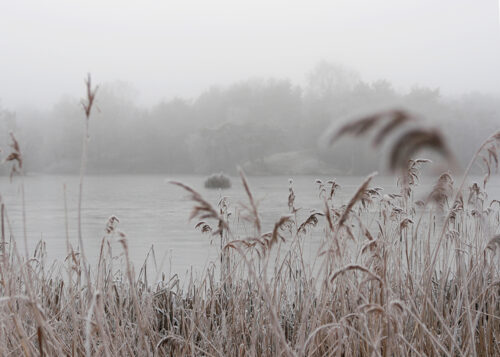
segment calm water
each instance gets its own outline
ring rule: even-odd
[[[238,206],[238,202],[247,202],[239,179],[232,177],[233,187],[228,190],[207,190],[203,188],[204,177],[198,176],[132,175],[112,175],[108,176],[86,176],[84,187],[83,216],[84,243],[89,260],[96,261],[108,216],[115,215],[120,219],[119,229],[127,235],[131,257],[136,265],[141,265],[152,245],[159,263],[165,256],[163,270],[183,274],[192,267],[199,270],[216,257],[216,250],[208,235],[203,235],[194,228],[197,221],[188,221],[192,206],[183,189],[168,183],[172,179],[193,186],[215,206],[222,196],[228,197],[233,209]],[[77,216],[78,176],[58,176],[34,175],[25,178],[26,205],[28,245],[31,253],[39,239],[46,241],[49,260],[63,260],[66,255],[65,213],[64,206],[64,184],[66,188],[68,211],[69,240],[75,247],[77,243]],[[275,177],[248,177],[253,194],[260,202],[259,206],[265,231],[271,231],[275,221],[282,215],[288,213],[288,176]],[[5,177],[0,177],[0,192],[6,205],[12,231],[20,248],[24,247],[23,243],[20,185],[20,178],[15,179],[12,183]],[[313,209],[322,210],[323,204],[318,195],[318,185],[314,182],[318,178],[325,180],[329,178],[313,176],[293,176],[293,185],[296,197],[296,207],[302,207],[301,214],[305,216]],[[338,203],[346,202],[362,181],[364,177],[340,177],[337,181],[342,187],[337,196]],[[395,179],[390,177],[377,177],[373,184],[384,188],[383,194],[397,192]],[[500,186],[498,177],[493,177],[489,186],[490,199],[499,198]],[[245,234],[245,227],[241,223],[236,231],[240,234]],[[432,182],[431,178],[421,185],[423,189],[428,188]],[[112,244],[118,252],[120,246],[116,242]]]

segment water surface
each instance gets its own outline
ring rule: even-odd
[[[127,235],[131,258],[137,267],[141,264],[153,245],[158,263],[164,258],[163,270],[174,273],[184,274],[192,268],[199,270],[215,259],[217,250],[209,235],[204,235],[195,229],[196,221],[187,221],[194,203],[186,200],[186,192],[168,182],[173,180],[182,182],[195,188],[215,206],[222,197],[227,197],[234,212],[239,207],[238,202],[248,202],[239,178],[232,178],[233,186],[227,190],[208,190],[203,188],[204,177],[191,175],[108,175],[104,176],[87,176],[84,183],[83,218],[83,234],[86,253],[91,263],[96,261],[108,218],[114,214],[120,219],[119,229]],[[69,243],[77,246],[77,202],[79,177],[73,176],[29,175],[24,180],[26,202],[27,234],[30,252],[32,252],[37,242],[42,239],[46,242],[48,260],[64,260],[67,254],[66,221],[68,225]],[[284,176],[248,177],[254,197],[258,200],[264,231],[271,231],[275,221],[288,212],[289,176]],[[0,193],[5,203],[12,231],[20,248],[23,249],[22,201],[20,191],[20,177],[10,182],[8,177],[0,177]],[[292,178],[296,198],[295,206],[301,209],[298,215],[304,217],[313,209],[324,210],[315,179],[329,180],[327,177],[307,176],[297,176]],[[338,177],[337,182],[342,186],[336,197],[338,205],[345,203],[363,181],[364,177]],[[397,193],[398,189],[394,177],[376,177],[373,184],[384,188],[383,193]],[[492,177],[489,188],[490,199],[499,198],[500,188],[498,177]],[[235,220],[237,234],[242,237],[250,233],[245,225]],[[430,188],[434,179],[424,179],[420,187],[422,192]],[[66,197],[67,211],[65,211],[64,186],[66,186]],[[120,245],[116,242],[112,245],[117,252]]]

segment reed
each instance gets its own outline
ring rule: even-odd
[[[295,206],[295,192],[290,181],[288,197],[283,197],[289,208],[268,233],[264,231],[258,203],[243,172],[240,176],[247,198],[247,203],[230,202],[224,198],[217,204],[210,203],[196,190],[182,183],[174,182],[194,202],[191,217],[201,231],[220,240],[220,259],[204,271],[200,278],[181,279],[176,275],[167,278],[160,268],[149,273],[145,266],[137,273],[129,258],[127,235],[119,229],[120,219],[112,215],[104,227],[98,264],[90,268],[83,253],[83,238],[76,250],[68,243],[68,254],[62,261],[47,265],[45,244],[40,242],[27,258],[18,253],[17,240],[10,228],[8,209],[1,201],[0,318],[0,355],[137,356],[169,355],[178,356],[495,356],[500,354],[500,203],[486,194],[486,185],[497,162],[498,134],[494,134],[480,147],[470,164],[482,157],[487,176],[482,185],[467,183],[468,170],[457,187],[450,173],[443,174],[424,202],[415,200],[412,193],[419,181],[421,164],[431,164],[425,160],[412,160],[402,165],[403,156],[414,155],[419,146],[446,147],[444,142],[428,140],[406,141],[412,144],[397,159],[401,192],[381,194],[381,188],[372,186],[372,174],[359,183],[359,188],[345,206],[336,199],[335,193],[342,188],[337,180],[315,181],[324,206],[304,215]],[[391,134],[395,126],[408,122],[402,111],[383,115],[385,122],[369,121],[353,125],[341,132],[361,134],[377,125],[382,125],[383,136]],[[307,258],[304,250],[314,236],[321,243],[313,260]],[[10,157],[11,163],[20,164],[21,157],[18,143]],[[112,251],[112,241],[121,242],[121,252]],[[237,231],[235,220],[247,228]],[[158,277],[150,281],[152,272]]]

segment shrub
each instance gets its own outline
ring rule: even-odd
[[[231,187],[231,180],[227,176],[222,173],[218,174],[214,174],[210,176],[206,179],[204,184],[205,188],[212,189],[227,189]]]

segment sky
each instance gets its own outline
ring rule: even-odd
[[[440,88],[443,94],[454,95],[471,92],[500,93],[500,29],[498,0],[378,0],[282,1],[262,0],[244,1],[144,0],[136,1],[118,0],[18,0],[14,1],[0,0],[0,106],[13,110],[26,106],[42,109],[51,108],[65,93],[79,98],[83,93],[83,78],[89,71],[98,83],[124,81],[137,89],[139,103],[149,105],[178,96],[192,98],[213,85],[225,85],[250,78],[289,78],[297,84],[303,83],[308,72],[322,59],[355,69],[365,80],[388,79],[397,89],[406,90],[416,85]]]

